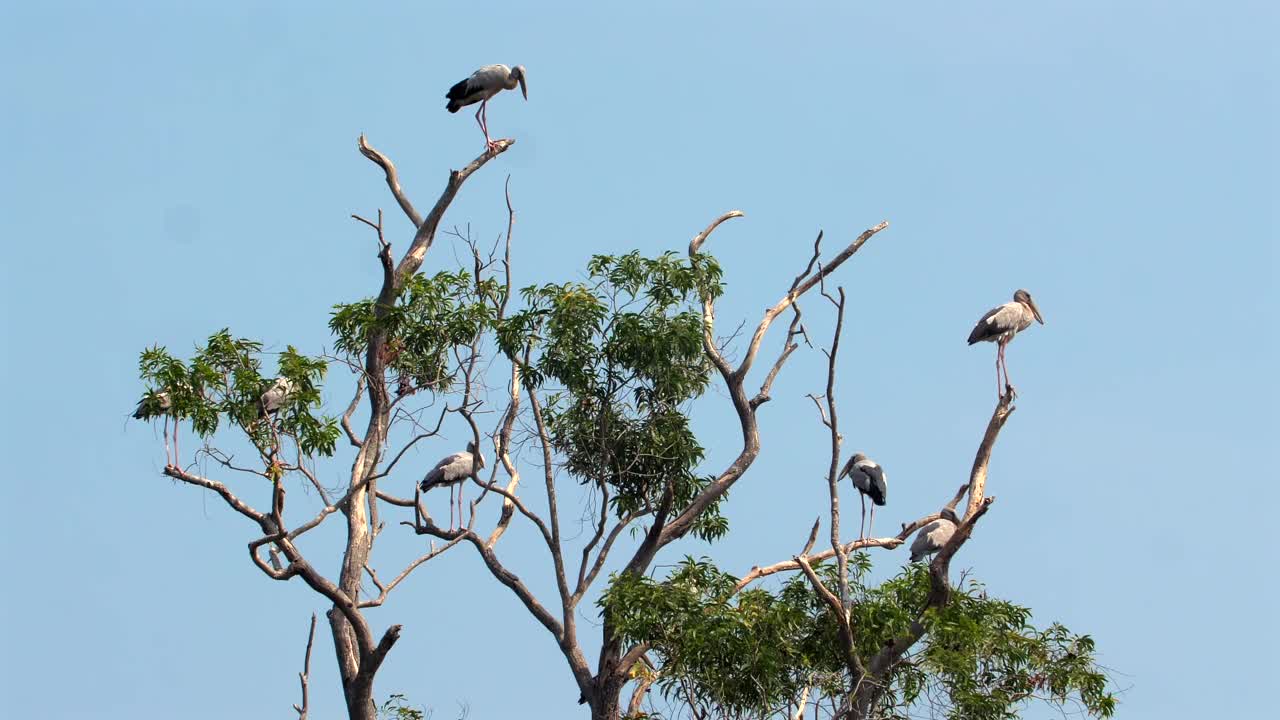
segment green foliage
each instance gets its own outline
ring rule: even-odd
[[[303,453],[333,455],[339,430],[336,418],[313,414],[312,410],[320,406],[320,384],[328,368],[324,360],[301,355],[291,345],[279,357],[279,376],[290,380],[293,390],[273,422],[259,418],[259,399],[274,381],[261,375],[261,343],[234,337],[226,328],[210,337],[204,346],[197,347],[190,361],[185,363],[160,346],[148,348],[140,356],[139,369],[142,380],[150,388],[143,396],[144,418],[166,415],[189,420],[194,431],[202,438],[214,435],[223,420],[244,428],[261,449],[273,447],[279,434],[295,437]],[[161,392],[169,398],[170,408],[164,411],[160,399]]]
[[[377,717],[381,720],[423,720],[427,719],[427,713],[421,709],[410,705],[406,695],[397,693],[390,696],[377,710]]]
[[[524,382],[533,389],[554,382],[564,390],[549,397],[544,415],[554,448],[565,456],[568,471],[585,483],[597,483],[612,488],[611,503],[618,517],[668,507],[677,511],[686,506],[710,480],[693,473],[704,452],[690,428],[685,404],[705,392],[712,370],[704,355],[701,298],[721,293],[719,266],[708,255],[685,260],[671,253],[648,259],[635,252],[621,256],[595,256],[588,266],[590,283],[547,284],[522,291],[528,307],[500,324],[497,335],[502,352],[522,366]],[[712,540],[728,530],[717,504],[704,513],[691,531],[697,536]]]
[[[759,717],[784,707],[810,685],[828,697],[844,697],[851,683],[834,616],[801,575],[794,576],[774,593],[758,587],[733,594],[736,579],[705,561],[686,560],[664,580],[630,576],[617,576],[600,602],[627,643],[649,642],[661,672],[659,685],[669,698],[687,686],[703,711],[714,717]],[[1092,716],[1111,717],[1116,706],[1105,676],[1095,663],[1093,640],[1054,623],[1044,630],[1032,626],[1028,609],[988,596],[979,584],[971,583],[954,591],[951,602],[940,612],[925,615],[926,636],[891,672],[886,692],[878,699],[878,717],[908,717],[922,704],[944,708],[948,717],[987,720],[1014,718],[1024,702],[1035,698],[1057,706],[1076,703]],[[850,557],[851,619],[863,665],[892,639],[906,633],[924,606],[930,588],[926,566],[915,565],[875,587],[864,584],[870,561],[864,553]],[[828,587],[837,587],[834,564],[815,568]],[[688,702],[682,691],[678,702]]]
[[[336,338],[337,349],[361,361],[370,340],[378,333],[384,333],[387,339],[385,360],[390,371],[415,390],[447,391],[455,381],[456,370],[449,362],[449,351],[456,346],[470,344],[480,332],[491,325],[495,317],[494,300],[500,301],[504,288],[492,279],[481,280],[478,288],[469,273],[461,271],[455,273],[441,272],[432,277],[416,275],[409,280],[393,306],[378,319],[374,298],[335,306],[329,325]]]
[[[709,561],[686,558],[665,581],[633,575],[616,576],[600,601],[625,642],[649,642],[660,659],[659,687],[668,695],[680,689],[682,680],[694,688],[693,696],[700,702],[699,714],[715,709],[710,716],[746,716],[776,708],[801,692],[814,664],[812,637],[819,631],[811,597],[793,583],[776,595],[756,588],[731,596],[737,579],[716,569]]]

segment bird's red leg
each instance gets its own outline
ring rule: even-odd
[[[1001,356],[1004,369],[1005,391],[1011,396],[1015,394],[1008,372],[1007,365],[1007,358],[1004,352],[1004,348],[1002,348]]]
[[[869,538],[872,534],[874,521],[875,504],[873,503],[871,507],[870,514],[870,518],[868,522],[867,529],[867,535]]]
[[[458,488],[458,519],[459,529],[461,527],[463,516],[463,493],[466,483],[465,478]]]
[[[481,117],[484,115],[487,104],[487,100],[481,102],[480,107],[476,110],[475,118],[479,127],[484,135],[487,149],[492,149],[492,143],[489,138],[486,121]],[[451,507],[452,505],[452,494],[451,496]]]
[[[998,345],[997,357],[995,365],[997,373],[997,386],[998,396],[1003,396],[1003,389],[1001,373],[1001,357],[1003,349],[1003,345]]]
[[[450,507],[450,523],[449,530],[452,531],[454,527],[454,487],[450,484],[450,497],[449,501]]]
[[[169,429],[169,418],[166,416],[163,423],[163,427],[164,447],[166,455],[166,466],[169,466],[173,464],[170,460]]]
[[[864,538],[866,515],[866,509],[865,496],[860,491],[861,507],[861,513],[860,526],[859,539]]]
[[[1003,363],[1004,347],[1003,343],[998,344],[997,363],[998,395],[1002,397],[1004,393],[1004,381],[1002,371]]]
[[[482,105],[482,111],[484,128],[487,146],[489,150],[496,150],[497,146],[496,142],[490,139],[487,128],[487,100]]]
[[[177,468],[179,465],[179,449],[178,442],[179,426],[180,424],[176,417],[174,418],[173,447],[174,452],[173,465]]]

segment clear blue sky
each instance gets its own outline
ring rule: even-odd
[[[324,607],[300,582],[272,583],[249,564],[244,547],[255,529],[213,499],[162,478],[159,434],[124,417],[137,399],[136,352],[154,342],[182,351],[220,327],[313,353],[326,346],[329,305],[370,293],[378,279],[369,233],[346,216],[386,208],[396,248],[405,248],[410,230],[354,141],[362,130],[401,166],[405,187],[423,207],[482,144],[470,115],[444,112],[444,90],[479,65],[496,62],[528,66],[530,101],[501,95],[489,112],[493,132],[519,142],[468,184],[444,221],[493,239],[506,227],[500,187],[509,172],[519,216],[515,251],[519,284],[574,278],[590,253],[677,249],[721,211],[746,211],[709,244],[728,272],[721,327],[756,318],[790,282],[820,227],[834,245],[885,218],[893,224],[839,274],[852,298],[846,360],[839,382],[847,447],[865,449],[888,468],[892,496],[877,525],[885,529],[935,507],[963,480],[993,398],[993,347],[967,348],[963,341],[975,318],[1022,286],[1033,291],[1047,319],[1011,346],[1008,363],[1023,397],[999,444],[988,491],[1000,498],[961,560],[996,593],[1097,638],[1103,661],[1118,673],[1124,718],[1260,716],[1273,703],[1276,575],[1268,569],[1275,524],[1277,407],[1277,11],[1271,2],[1065,2],[765,3],[661,3],[582,9],[487,2],[487,16],[464,4],[211,3],[3,3],[0,13],[0,232],[3,242],[0,374],[9,411],[0,419],[5,501],[0,687],[12,718],[277,718],[290,715],[308,612]],[[406,625],[377,693],[404,692],[448,719],[466,702],[475,717],[581,717],[570,673],[549,638],[464,550],[423,568],[371,621]],[[738,534],[709,552],[734,572],[794,554],[822,503],[823,434],[803,393],[821,390],[816,353],[792,364],[763,412],[764,452],[727,507]],[[697,411],[714,471],[732,457],[737,440],[717,392]],[[322,624],[313,673],[315,717],[340,714],[332,647]],[[551,588],[534,535],[520,528],[500,547],[546,598]],[[379,544],[384,575],[422,543],[391,524]],[[404,488],[463,437],[456,427],[393,480]],[[428,269],[453,263],[448,238],[428,256]],[[708,550],[692,543],[670,549],[661,562]],[[876,556],[884,574],[906,560],[902,552]],[[587,604],[581,630],[590,646],[596,618]]]

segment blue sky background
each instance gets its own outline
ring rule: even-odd
[[[423,209],[482,144],[470,115],[444,113],[444,90],[482,63],[526,64],[531,96],[500,95],[489,112],[492,131],[519,143],[470,181],[444,220],[490,240],[506,229],[501,187],[508,173],[519,214],[515,252],[518,284],[576,278],[590,253],[678,250],[716,214],[738,207],[748,216],[723,227],[709,245],[727,270],[720,328],[757,320],[802,265],[818,228],[833,249],[884,218],[892,225],[838,274],[852,301],[839,390],[847,449],[863,449],[885,464],[892,484],[883,530],[937,507],[964,478],[994,397],[993,347],[967,348],[963,340],[977,316],[1021,286],[1033,291],[1047,319],[1011,346],[1008,362],[1022,398],[998,446],[988,491],[1000,498],[960,560],[994,592],[1096,637],[1103,663],[1115,670],[1125,718],[1260,716],[1273,702],[1276,576],[1264,566],[1272,552],[1277,422],[1277,11],[1271,2],[1162,2],[670,3],[582,8],[548,4],[395,3],[356,8],[329,3],[3,3],[0,7],[0,233],[3,243],[0,374],[10,411],[3,416],[6,581],[0,596],[0,688],[13,718],[276,718],[291,715],[308,613],[325,607],[301,582],[270,582],[244,556],[254,528],[215,499],[162,478],[159,432],[124,418],[138,398],[137,351],[155,342],[183,352],[218,328],[315,353],[326,345],[329,306],[373,292],[379,277],[370,235],[346,216],[385,208],[396,250],[406,248],[411,229],[354,143],[361,131],[399,164],[406,189]],[[378,696],[401,691],[448,719],[465,703],[474,717],[583,717],[569,671],[549,637],[464,548],[420,569],[371,621],[406,626],[377,684]],[[798,354],[761,414],[765,450],[726,508],[737,534],[710,550],[692,542],[670,548],[659,563],[707,552],[731,572],[793,555],[823,504],[824,434],[804,393],[821,390],[820,355]],[[722,392],[712,392],[695,412],[715,472],[735,455],[738,439]],[[518,522],[499,550],[546,599],[553,588],[537,538]],[[331,642],[321,623],[312,676],[314,717],[341,714]],[[434,460],[464,442],[460,426],[428,445],[390,483],[404,492]],[[377,550],[383,576],[423,544],[390,522]],[[450,267],[456,243],[443,237],[424,267]],[[589,649],[598,635],[594,607],[584,603],[580,630]],[[903,551],[875,556],[882,576],[906,561]],[[325,393],[335,410],[349,395],[338,376]],[[334,531],[307,547],[319,556],[339,539]],[[241,485],[246,498],[262,503],[266,489]],[[815,334],[829,329],[810,300]]]

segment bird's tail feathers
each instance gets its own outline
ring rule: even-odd
[[[446,106],[447,111],[451,113],[457,113],[461,107],[455,100],[451,100]]]

